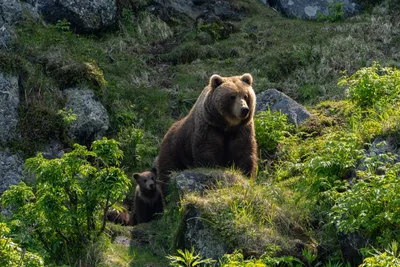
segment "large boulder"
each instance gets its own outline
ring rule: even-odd
[[[17,130],[18,118],[19,93],[18,77],[12,76],[7,76],[0,72],[0,143],[10,142],[13,139],[18,137]]]
[[[285,94],[275,89],[270,89],[257,94],[257,98],[256,111],[265,111],[269,109],[272,111],[279,111],[287,115],[288,121],[296,125],[299,125],[309,118],[311,115],[309,111],[304,107],[295,101]]]
[[[98,100],[92,90],[84,89],[69,89],[65,91],[67,102],[65,107],[67,111],[71,110],[78,118],[70,124],[69,133],[70,137],[80,144],[89,144],[93,141],[102,138],[108,129],[109,127],[109,118],[106,110],[102,104]]]
[[[114,25],[117,21],[117,14],[118,16],[116,1],[114,0],[95,0],[97,1],[89,0],[37,0],[37,7],[46,22],[52,23],[56,23],[60,20],[66,19],[67,21],[71,23],[71,27],[74,31],[91,33],[101,31]]]
[[[0,27],[1,27],[5,24],[11,25],[17,22],[21,17],[22,13],[22,9],[21,4],[19,0],[1,0],[0,3]]]
[[[167,21],[171,20],[171,18],[176,17],[187,19],[194,21],[200,18],[207,22],[213,22],[223,20],[239,20],[242,18],[243,14],[234,10],[230,4],[226,1],[208,0],[154,0],[153,4],[150,8],[151,11],[156,13],[161,16],[161,18]]]
[[[23,166],[24,162],[20,155],[11,153],[10,151],[0,151],[0,195],[5,191],[12,185],[18,184],[23,178]]]
[[[351,0],[287,0],[269,0],[269,5],[276,9],[285,15],[289,17],[314,20],[318,19],[318,15],[321,14],[326,16],[333,15],[334,10],[336,5],[342,5],[342,11],[346,17],[359,13],[361,10],[360,6]]]
[[[195,251],[206,258],[218,259],[227,253],[231,253],[235,249],[241,249],[246,256],[254,256],[258,257],[265,252],[265,247],[276,245],[280,247],[279,253],[300,257],[303,248],[315,250],[315,242],[307,236],[306,232],[287,214],[274,203],[272,199],[267,199],[265,192],[269,192],[268,189],[256,186],[237,172],[212,169],[194,169],[175,174],[171,178],[172,183],[177,187],[183,210],[183,220],[178,236],[179,242],[178,247],[189,249],[194,247]],[[238,219],[235,207],[236,203],[251,203],[253,211],[258,211],[256,215],[261,221],[271,215],[270,224],[261,223],[257,220],[249,220],[243,224],[236,224]]]

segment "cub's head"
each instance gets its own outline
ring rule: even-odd
[[[135,173],[134,172],[133,177],[136,181],[137,185],[139,185],[140,189],[145,192],[154,191],[156,190],[156,177],[157,177],[155,168],[154,167],[151,171],[147,171],[140,173]]]
[[[256,98],[255,93],[252,87],[253,79],[250,74],[246,73],[241,76],[226,77],[222,77],[216,74],[211,77],[209,86],[211,94],[211,101],[220,114],[230,126],[235,126],[241,124],[246,124],[252,120],[254,114]]]

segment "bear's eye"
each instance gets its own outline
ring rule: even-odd
[[[147,181],[147,179],[144,179],[145,184]]]
[[[248,95],[246,94],[244,97],[245,101],[246,100],[248,99]]]
[[[230,98],[231,100],[235,100],[236,96],[237,95],[231,95]]]

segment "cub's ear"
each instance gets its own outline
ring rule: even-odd
[[[244,82],[251,86],[252,86],[253,80],[253,78],[251,74],[247,73],[246,73],[242,75],[240,79]]]
[[[150,171],[151,172],[156,176],[157,176],[157,170],[154,166]]]
[[[133,177],[138,183],[138,179],[140,178],[140,174],[139,173],[135,173],[134,172]]]
[[[221,85],[223,82],[223,81],[222,77],[216,74],[215,74],[211,76],[210,81],[211,89],[214,89]]]

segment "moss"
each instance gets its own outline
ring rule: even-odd
[[[41,151],[43,149],[43,145],[50,140],[57,140],[68,144],[68,139],[66,135],[66,126],[63,122],[62,116],[54,111],[45,106],[39,105],[25,105],[23,104],[19,106],[19,118],[18,129],[21,134],[21,141],[14,144],[14,147],[16,147],[22,151],[26,157],[34,156],[37,151]]]

